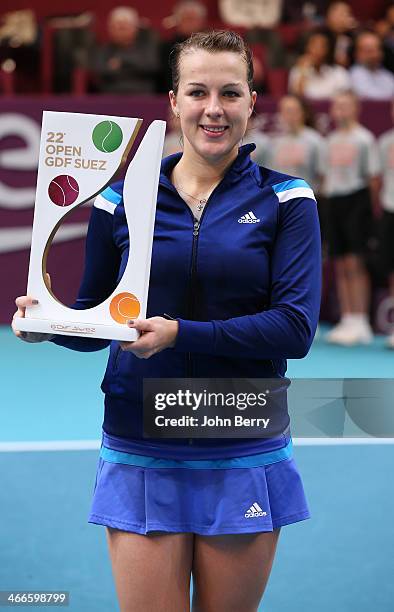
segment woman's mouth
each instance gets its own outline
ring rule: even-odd
[[[228,128],[229,126],[200,125],[200,126],[206,135],[211,138],[217,138],[224,134],[224,133]]]

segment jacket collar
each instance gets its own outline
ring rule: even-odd
[[[239,149],[238,155],[226,173],[223,180],[230,182],[236,181],[243,172],[251,167],[254,164],[250,158],[250,154],[257,146],[253,143],[242,145]],[[170,179],[171,172],[174,167],[182,157],[182,153],[176,153],[163,159],[161,165],[160,179],[159,181],[161,185],[174,189]]]

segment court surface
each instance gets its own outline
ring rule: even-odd
[[[107,351],[85,354],[72,352],[49,344],[31,345],[16,340],[8,329],[0,328],[1,387],[0,470],[0,590],[65,590],[70,592],[70,610],[77,612],[109,612],[118,610],[106,547],[104,528],[88,524],[87,517],[94,480],[102,415],[102,397],[99,387],[107,356]],[[259,612],[371,612],[391,612],[394,608],[394,528],[394,488],[392,484],[394,445],[368,440],[369,444],[305,445],[295,444],[295,457],[302,474],[313,519],[283,528],[270,581]],[[328,346],[318,339],[306,359],[289,361],[288,376],[298,378],[393,378],[394,355],[383,348],[383,339],[378,337],[370,347],[349,349]]]

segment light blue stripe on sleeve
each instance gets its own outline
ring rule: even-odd
[[[101,447],[100,457],[105,461],[109,462],[149,468],[177,468],[200,469],[223,469],[242,468],[257,467],[272,464],[292,457],[292,440],[290,440],[286,446],[274,451],[247,456],[227,459],[209,460],[174,460],[158,458],[112,450],[104,446]]]
[[[292,179],[277,184],[272,186],[273,189],[276,194],[280,192],[286,191],[290,189],[299,188],[306,188],[310,189],[310,185],[304,180],[302,179]]]
[[[111,188],[112,187],[108,187],[103,191],[102,191],[100,195],[105,199],[112,203],[116,205],[120,203],[122,199],[122,196]]]

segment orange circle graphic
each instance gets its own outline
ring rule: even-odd
[[[110,313],[112,318],[118,323],[125,324],[130,319],[137,318],[140,312],[140,304],[138,298],[134,295],[128,292],[124,292],[117,295],[111,300],[110,307]]]

